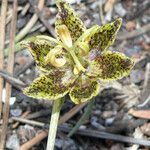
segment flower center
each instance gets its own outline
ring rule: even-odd
[[[74,69],[74,74],[77,74],[82,71],[83,72],[85,72],[85,69],[82,65],[75,53],[75,46],[73,45],[71,36],[69,31],[67,27],[65,26],[67,25],[61,25],[57,27],[57,33],[58,33],[61,40],[63,44],[62,46],[69,52],[73,59],[75,64]]]

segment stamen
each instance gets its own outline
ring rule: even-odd
[[[62,47],[60,46],[56,46],[54,49],[50,50],[50,51],[45,58],[45,61],[48,65],[49,61],[54,67],[61,67],[65,65],[66,61],[66,59],[64,58],[57,58],[56,56],[60,55],[61,53],[62,55]]]
[[[57,33],[58,33],[61,40],[66,46],[70,48],[71,46],[72,48],[72,39],[69,31],[66,25],[61,25],[57,27]]]

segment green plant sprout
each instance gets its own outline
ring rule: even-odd
[[[53,107],[55,108],[55,112],[60,112],[62,102],[61,98],[63,98],[69,92],[70,99],[76,104],[82,103],[90,100],[98,94],[100,89],[100,80],[116,80],[128,75],[130,72],[135,62],[130,58],[121,53],[109,51],[108,47],[113,44],[117,33],[120,28],[122,23],[122,19],[118,18],[113,22],[105,25],[101,27],[97,25],[95,25],[89,29],[87,29],[71,7],[68,3],[63,0],[57,0],[56,3],[59,11],[56,18],[55,27],[55,31],[57,35],[57,39],[47,36],[43,35],[35,36],[23,41],[20,43],[22,47],[27,47],[30,51],[34,58],[37,66],[41,71],[40,77],[36,78],[30,86],[24,89],[24,94],[34,98],[40,99],[53,100],[54,102]],[[54,144],[54,140],[52,144],[49,140],[52,140],[52,134],[49,134],[48,142],[51,143],[47,148],[49,150],[53,150]],[[58,115],[57,119],[51,122],[50,129],[51,130],[51,126],[57,127],[58,121]],[[53,140],[56,135],[56,131],[53,131]],[[59,106],[56,110],[55,106]],[[52,117],[53,115],[56,113],[52,113]]]

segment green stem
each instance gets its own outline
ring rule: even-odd
[[[76,53],[72,50],[69,51],[76,65],[79,70],[80,71],[86,72],[85,71],[85,69],[80,62],[75,54]]]
[[[95,101],[94,100],[93,98],[88,104],[88,105],[84,113],[80,119],[73,128],[68,134],[67,136],[70,137],[75,133],[84,122],[90,115]]]
[[[52,113],[50,122],[50,126],[49,131],[47,145],[47,150],[54,150],[54,147],[56,135],[58,124],[59,117],[62,104],[63,103],[63,99],[58,99],[54,101],[53,104]]]

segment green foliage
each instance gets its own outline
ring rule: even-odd
[[[36,62],[38,68],[43,71],[43,75],[40,77],[34,80],[32,84],[28,87],[24,89],[24,93],[29,96],[36,98],[42,98],[44,99],[55,100],[62,97],[64,97],[68,92],[72,101],[77,104],[88,101],[97,95],[100,89],[99,80],[116,80],[128,75],[130,72],[134,64],[133,60],[123,54],[116,52],[112,52],[106,49],[114,42],[117,33],[121,25],[122,21],[120,18],[117,19],[113,22],[105,25],[101,27],[96,25],[87,30],[82,22],[75,13],[68,3],[62,0],[57,0],[57,4],[59,11],[56,20],[56,27],[55,27],[58,39],[59,40],[51,38],[53,37],[41,36],[32,37],[29,39],[21,42],[22,46],[28,48],[33,56]],[[100,51],[100,53],[91,58],[92,51]]]

